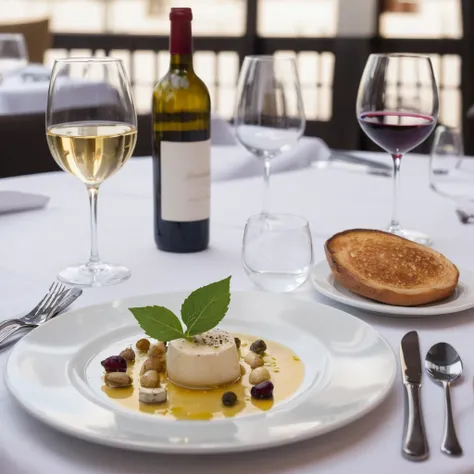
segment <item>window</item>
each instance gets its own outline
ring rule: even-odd
[[[167,34],[169,30],[168,12],[170,7],[183,5],[182,1],[178,0],[0,0],[0,21],[44,15],[49,15],[51,19],[52,30],[58,32],[91,32],[98,33],[105,32],[139,34]],[[195,21],[193,27],[195,35],[215,35],[236,36],[243,35],[245,31],[246,0],[192,0],[192,6],[195,19],[205,18],[205,21]]]
[[[259,35],[272,37],[322,37],[333,36],[336,34],[337,12],[339,1],[349,1],[346,0],[259,0],[258,7],[258,31]]]
[[[414,38],[453,38],[458,39],[462,37],[462,23],[461,0],[418,0],[419,11],[415,13],[383,13],[380,18],[380,32],[383,37]],[[461,127],[461,121],[462,103],[460,86],[461,82],[461,57],[454,55],[431,55],[434,70],[439,90],[440,122],[448,126]],[[400,85],[404,87],[415,87],[416,77],[409,71],[404,71]],[[423,83],[419,90],[420,100],[423,100]]]
[[[418,0],[419,11],[415,13],[381,13],[379,26],[381,35],[385,37],[410,38],[462,38],[462,23],[461,0]]]

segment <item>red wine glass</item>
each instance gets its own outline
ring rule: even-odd
[[[359,87],[356,110],[360,126],[370,139],[391,155],[394,165],[392,218],[387,231],[426,245],[431,245],[431,239],[421,232],[403,229],[398,219],[398,200],[400,180],[399,174],[402,157],[427,139],[435,127],[438,119],[438,91],[431,61],[428,56],[405,54],[373,54],[368,58]]]

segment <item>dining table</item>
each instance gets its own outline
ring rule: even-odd
[[[316,474],[374,473],[379,474],[474,474],[474,407],[473,386],[474,364],[474,309],[454,314],[417,318],[371,313],[335,303],[319,294],[308,281],[286,297],[300,298],[335,307],[367,322],[387,340],[398,358],[400,341],[407,331],[417,330],[423,358],[433,343],[444,341],[454,346],[464,361],[464,375],[452,388],[454,418],[464,455],[458,458],[448,457],[440,451],[444,420],[443,390],[423,374],[421,394],[430,454],[428,460],[416,463],[402,457],[401,448],[405,411],[401,371],[388,397],[369,414],[331,433],[282,447],[260,451],[217,455],[155,454],[135,452],[93,444],[56,431],[28,414],[10,395],[2,377],[0,381],[0,474],[218,474]],[[125,264],[133,271],[130,279],[118,285],[97,289],[86,289],[71,309],[147,294],[190,290],[232,274],[232,290],[259,291],[247,277],[241,259],[243,229],[248,217],[262,210],[263,172],[243,173],[231,179],[213,179],[211,193],[211,241],[207,251],[190,254],[175,254],[157,251],[153,235],[153,194],[151,157],[132,158],[120,171],[101,186],[99,202],[99,245],[103,259]],[[87,259],[89,246],[88,206],[86,190],[78,180],[62,171],[0,180],[0,190],[14,190],[48,195],[51,200],[44,209],[0,215],[0,320],[27,312],[35,305],[61,268]],[[316,264],[324,259],[324,242],[335,233],[350,228],[385,229],[391,214],[392,182],[390,176],[367,173],[357,168],[321,167],[309,162],[303,167],[288,167],[271,177],[270,211],[304,216],[310,223]],[[404,158],[401,171],[400,220],[404,226],[426,232],[433,240],[433,246],[466,272],[474,268],[474,225],[462,225],[455,212],[455,203],[429,189],[429,157],[413,154]],[[358,152],[359,156],[390,165],[390,157],[381,153]],[[4,371],[12,347],[7,345],[0,352],[0,370]],[[212,150],[226,160],[226,148]]]

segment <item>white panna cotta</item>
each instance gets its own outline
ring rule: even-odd
[[[166,357],[168,378],[172,382],[183,387],[197,389],[208,389],[232,383],[240,378],[240,369],[239,356],[234,337],[226,331],[214,329],[205,333],[195,336],[191,340],[181,339],[174,340],[168,343]]]

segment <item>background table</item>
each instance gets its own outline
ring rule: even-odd
[[[399,379],[392,393],[382,405],[366,417],[334,433],[283,448],[249,454],[192,457],[140,454],[96,446],[59,433],[32,418],[16,405],[0,381],[0,472],[7,474],[115,474],[128,473],[147,474],[288,473],[297,474],[396,473],[465,474],[474,473],[474,413],[472,384],[474,363],[474,311],[428,319],[395,319],[354,310],[334,304],[320,296],[307,284],[291,296],[306,298],[340,307],[372,324],[390,343],[397,354],[401,337],[409,330],[418,329],[423,355],[434,342],[445,340],[453,344],[463,356],[466,377],[452,391],[455,419],[465,454],[461,459],[450,459],[439,451],[443,425],[443,392],[424,375],[422,397],[431,454],[429,461],[417,464],[404,460],[399,453],[404,415],[402,386]],[[87,290],[75,306],[83,306],[140,294],[190,289],[232,274],[232,290],[253,289],[242,268],[240,258],[243,225],[249,215],[261,211],[262,177],[212,183],[211,247],[205,252],[186,255],[167,254],[156,250],[152,235],[151,162],[145,159],[128,163],[122,171],[103,185],[99,202],[99,235],[102,258],[128,265],[134,274],[128,282],[108,288]],[[52,197],[49,206],[42,211],[0,216],[0,320],[29,308],[37,302],[62,266],[86,260],[89,244],[87,193],[78,181],[64,173],[0,180],[0,188],[45,193]],[[272,210],[297,213],[306,216],[311,222],[316,261],[323,259],[323,242],[334,233],[352,227],[384,228],[390,217],[391,179],[332,169],[322,170],[310,168],[278,174],[271,179]],[[409,155],[403,163],[400,217],[403,225],[424,231],[434,237],[436,247],[463,268],[473,269],[474,226],[461,226],[454,212],[454,204],[432,192],[428,186],[428,159]],[[8,351],[0,353],[0,368],[5,367]]]

